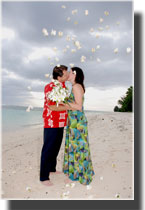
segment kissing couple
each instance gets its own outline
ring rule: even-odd
[[[56,171],[57,158],[61,145],[63,137],[64,127],[66,126],[65,148],[64,153],[63,170],[62,168],[63,173],[67,175],[67,181],[78,181],[84,185],[88,185],[91,183],[94,172],[91,157],[89,145],[88,132],[87,119],[84,112],[84,106],[83,108],[84,100],[85,89],[84,82],[84,74],[81,68],[75,67],[71,68],[69,72],[67,67],[63,65],[55,66],[52,73],[53,77],[52,82],[46,85],[44,89],[45,98],[44,99],[44,108],[43,112],[44,126],[44,140],[42,149],[41,153],[40,174],[40,181],[45,185],[50,186],[54,184],[50,181],[50,176],[52,172],[57,174],[62,172]],[[72,86],[72,90],[68,100],[68,104],[62,102],[58,106],[55,101],[50,100],[49,96],[55,85],[56,79],[58,83],[59,82],[62,88],[66,88],[65,84],[66,80],[70,82]]]

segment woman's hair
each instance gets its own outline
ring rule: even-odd
[[[67,67],[63,65],[59,65],[61,66],[55,66],[53,70],[53,79],[57,79],[58,76],[62,77],[63,75],[63,71],[67,71]]]
[[[76,73],[76,75],[75,82],[81,85],[82,85],[84,91],[85,93],[84,79],[84,74],[82,70],[83,69],[81,69],[78,67],[72,67],[72,69],[71,67],[72,71]]]

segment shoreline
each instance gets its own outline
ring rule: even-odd
[[[91,189],[87,189],[87,187],[82,185],[78,182],[72,182],[76,184],[73,188],[69,187],[66,187],[65,181],[66,177],[63,173],[58,175],[52,174],[50,177],[54,185],[51,187],[47,187],[42,185],[39,180],[40,155],[43,142],[43,127],[30,127],[14,132],[2,133],[2,199],[26,199],[59,200],[67,199],[76,200],[105,200],[103,199],[112,200],[126,200],[133,200],[134,196],[133,175],[133,132],[133,113],[118,113],[114,112],[111,114],[98,114],[86,115],[88,120],[88,127],[89,139],[91,154],[95,175],[91,184],[90,183]],[[65,137],[65,131],[64,133],[63,142],[58,157],[57,170],[62,171]],[[63,198],[63,193],[69,191],[69,195]]]

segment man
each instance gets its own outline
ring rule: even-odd
[[[49,176],[51,171],[52,172],[59,173],[57,172],[56,172],[57,156],[59,152],[63,137],[63,132],[65,125],[66,127],[67,115],[67,111],[52,111],[49,109],[49,105],[53,105],[56,103],[49,100],[49,95],[55,85],[53,82],[52,82],[45,86],[44,91],[45,96],[44,103],[43,117],[44,119],[44,143],[42,149],[41,155],[40,174],[40,181],[45,185],[49,186],[53,185],[50,180]],[[53,79],[57,80],[61,83],[62,87],[65,87],[65,82],[68,78],[69,73],[68,75],[67,67],[63,65],[58,66],[60,67],[56,66],[53,70]]]

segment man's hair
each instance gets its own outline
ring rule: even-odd
[[[54,67],[53,72],[53,79],[57,79],[58,76],[62,77],[63,75],[63,71],[67,71],[68,67],[67,67],[63,65],[58,66],[60,67],[56,66]]]

